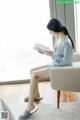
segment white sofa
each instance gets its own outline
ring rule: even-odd
[[[76,92],[80,92],[80,54],[76,53],[74,53],[73,58],[73,66],[61,67],[56,67],[52,69],[51,68],[50,75],[50,80],[52,89],[57,90],[57,108],[59,108],[60,96],[60,91],[67,91]]]

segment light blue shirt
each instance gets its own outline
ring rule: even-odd
[[[69,35],[65,35],[62,39],[63,39],[59,46],[57,47],[55,47],[54,52],[51,57],[52,57],[52,62],[49,66],[49,67],[53,67],[56,66],[54,67],[65,66],[71,66],[72,65],[73,57],[73,51],[72,44],[69,37],[67,36]]]

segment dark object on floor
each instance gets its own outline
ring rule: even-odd
[[[40,98],[34,98],[34,101],[38,101],[44,98],[42,97],[38,97]],[[29,97],[27,97],[23,99],[25,100],[23,101],[28,102],[29,101]]]

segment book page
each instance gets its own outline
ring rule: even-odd
[[[34,48],[35,50],[45,52],[46,50],[50,50],[50,48],[49,47],[39,43],[38,43],[34,45]]]

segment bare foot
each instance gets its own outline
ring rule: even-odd
[[[33,97],[35,98],[40,98],[40,95],[36,95],[36,96]]]
[[[31,105],[28,105],[27,110],[28,112],[29,110],[29,112],[35,108],[35,106],[33,105],[29,106]]]
[[[34,96],[34,98],[40,98],[40,94],[36,92]]]

